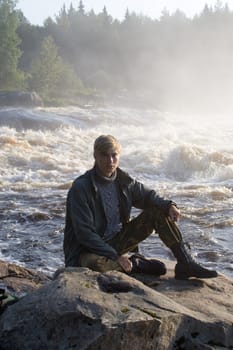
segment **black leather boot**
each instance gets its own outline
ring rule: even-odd
[[[213,278],[218,276],[218,275],[217,271],[213,270],[206,269],[196,262],[182,241],[171,248],[171,250],[177,260],[177,263],[175,267],[175,278],[178,279],[182,280],[187,279],[191,277],[202,278]],[[189,246],[188,249],[190,249]]]
[[[151,274],[155,276],[158,276],[166,274],[166,267],[164,263],[156,259],[150,258],[146,258],[140,254],[133,254],[129,259],[131,260],[133,267],[131,273],[138,273]]]

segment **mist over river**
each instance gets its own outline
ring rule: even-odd
[[[224,115],[217,116],[178,115],[152,110],[110,107],[100,108],[89,108],[68,107],[39,109],[0,108],[0,259],[43,271],[49,274],[63,265],[63,254],[62,250],[66,195],[73,180],[93,165],[92,147],[94,139],[101,134],[111,134],[119,139],[123,147],[120,166],[136,178],[155,190],[161,195],[175,201],[181,209],[183,216],[179,224],[185,240],[191,244],[192,252],[196,259],[209,267],[215,268],[233,278],[232,234],[233,235],[233,125],[231,117]],[[144,255],[173,259],[171,253],[154,234],[139,246]]]

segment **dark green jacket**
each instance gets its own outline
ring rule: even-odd
[[[78,266],[79,257],[81,252],[88,251],[100,255],[105,256],[113,260],[118,258],[117,252],[106,242],[102,238],[106,228],[107,222],[103,206],[96,183],[95,176],[95,167],[76,179],[73,183],[71,188],[68,193],[66,208],[66,219],[63,246],[66,266]],[[160,197],[152,190],[147,188],[141,183],[133,179],[125,172],[118,168],[116,181],[119,189],[119,197],[121,220],[123,225],[129,221],[132,207],[141,209],[145,209],[155,205],[163,210],[167,215],[171,202]]]

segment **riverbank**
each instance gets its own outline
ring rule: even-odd
[[[131,277],[119,272],[112,272],[101,274],[88,269],[76,268],[62,269],[56,273],[53,280],[44,280],[43,284],[6,309],[0,318],[0,334],[1,350],[38,349],[80,349],[87,350],[102,349],[125,349],[130,346],[135,350],[148,349],[165,350],[180,349],[213,350],[218,348],[233,349],[233,333],[232,329],[233,315],[233,304],[232,300],[233,288],[233,281],[221,274],[217,278],[208,280],[192,279],[184,281],[174,280],[174,262],[164,261],[168,268],[168,273],[160,278],[151,276],[142,276],[138,275]],[[22,279],[22,269],[19,275],[11,276],[11,281],[20,277],[23,285],[27,279],[27,271]],[[10,287],[14,289],[14,282]]]

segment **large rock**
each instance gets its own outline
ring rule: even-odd
[[[182,350],[233,349],[233,285],[231,280],[221,275],[217,279],[205,280],[176,281],[173,276],[173,264],[169,263],[168,274],[160,279],[149,276],[137,276],[141,281],[119,272],[111,272],[102,274],[81,268],[70,268],[58,271],[53,281],[47,282],[41,287],[23,298],[4,312],[0,319],[0,350],[43,350],[47,349],[62,350],[74,349],[81,350],[116,350],[120,349],[145,350]]]
[[[43,106],[43,101],[39,95],[35,92],[17,91],[2,91],[4,92],[0,92],[0,106],[9,106],[30,107],[38,107]]]
[[[5,262],[0,260],[0,287],[4,288],[14,295],[18,297],[24,296],[40,287],[50,280],[49,277],[44,274],[34,270],[25,268],[12,263]]]

